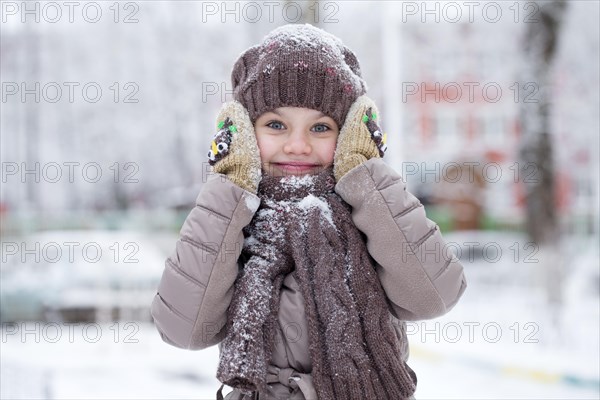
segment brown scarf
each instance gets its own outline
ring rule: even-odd
[[[248,259],[235,284],[233,298],[228,311],[227,334],[221,345],[221,354],[217,377],[221,382],[246,392],[265,390],[267,372],[274,341],[281,286],[285,276],[293,272],[305,301],[314,387],[320,400],[373,399],[388,399],[409,398],[416,389],[407,366],[399,357],[399,342],[391,324],[386,298],[364,240],[351,218],[351,207],[334,192],[335,180],[330,167],[317,175],[280,177],[264,176],[258,188],[261,205],[250,224],[245,228],[246,238],[243,254]]]

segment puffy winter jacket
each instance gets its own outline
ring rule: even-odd
[[[335,190],[352,208],[352,220],[366,236],[368,250],[376,262],[376,269],[388,299],[391,320],[402,344],[400,358],[408,359],[408,345],[405,322],[442,316],[452,308],[465,290],[466,284],[462,266],[454,254],[448,251],[437,225],[426,217],[422,204],[408,190],[398,174],[379,158],[370,160],[354,168],[337,183]],[[212,175],[197,197],[196,206],[185,220],[174,252],[166,261],[165,269],[151,308],[155,324],[164,341],[180,348],[198,350],[220,343],[225,336],[226,313],[232,297],[234,280],[242,266],[240,258],[244,237],[242,230],[250,222],[260,203],[257,196],[240,188],[221,175]],[[310,373],[312,368],[308,348],[307,324],[302,295],[292,273],[285,277],[281,292],[278,329],[267,380],[269,384],[268,393],[257,394],[258,399],[317,399]],[[243,395],[235,389],[226,399],[244,399]]]

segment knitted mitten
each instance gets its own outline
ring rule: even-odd
[[[217,117],[218,132],[214,135],[210,151],[208,152],[209,164],[213,167],[213,171],[227,176],[232,182],[244,189],[256,194],[258,185],[261,179],[261,160],[253,125],[246,109],[238,101],[224,103]]]
[[[357,98],[350,108],[344,123],[340,131],[337,143],[336,152],[334,156],[334,174],[337,182],[348,172],[355,167],[372,158],[382,157],[387,148],[386,143],[386,136],[381,130],[377,122],[379,115],[378,109],[373,101],[366,94]]]

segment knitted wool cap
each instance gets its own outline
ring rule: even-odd
[[[239,101],[248,111],[253,124],[261,114],[283,106],[312,108],[318,110],[331,117],[341,128],[350,107],[357,98],[367,92],[367,86],[361,76],[359,61],[354,53],[342,43],[340,39],[323,30],[307,24],[288,24],[275,29],[265,36],[262,42],[246,50],[235,63],[231,75],[235,101]]]

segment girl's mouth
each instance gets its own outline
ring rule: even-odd
[[[272,163],[285,172],[289,174],[299,174],[308,172],[320,166],[317,164],[302,162],[295,162],[289,161],[291,162]]]

